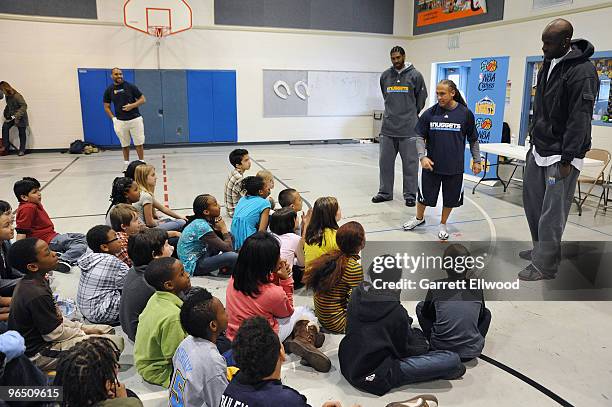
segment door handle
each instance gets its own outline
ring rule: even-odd
[[[163,109],[158,109],[158,114],[159,116],[163,116]]]

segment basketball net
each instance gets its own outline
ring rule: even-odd
[[[171,32],[171,27],[165,26],[149,26],[148,31],[149,35],[156,37],[156,41],[157,61],[158,69],[161,69],[160,52],[161,40]]]
[[[149,34],[158,38],[162,38],[166,36],[170,33],[170,27],[164,26],[149,26],[148,29]]]

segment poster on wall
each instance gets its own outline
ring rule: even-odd
[[[503,20],[504,0],[414,0],[414,8],[413,34],[416,35],[457,28],[494,21]]]
[[[417,0],[417,7],[418,12],[417,17],[417,27],[421,27],[434,24],[476,16],[487,13],[486,0],[456,0],[452,1],[446,0]]]
[[[507,84],[509,57],[503,57],[491,57],[472,59],[470,73],[470,77],[468,81],[469,87],[467,91],[467,101],[469,109],[474,113],[476,126],[479,137],[479,143],[501,143],[507,91]],[[466,150],[465,159],[465,174],[474,175],[471,169],[472,158],[470,152]],[[497,164],[498,157],[489,153],[487,164],[487,177],[491,175],[489,166]],[[481,172],[477,177],[482,177],[485,172]]]

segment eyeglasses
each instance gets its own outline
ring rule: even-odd
[[[115,241],[119,240],[119,237],[115,237],[115,238],[106,242],[105,243],[105,244],[109,244]]]

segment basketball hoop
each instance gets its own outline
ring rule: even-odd
[[[124,24],[127,27],[156,38],[157,64],[159,70],[161,68],[160,55],[160,49],[163,38],[172,35],[192,29],[192,11],[186,0],[125,0],[123,9],[124,13]]]

